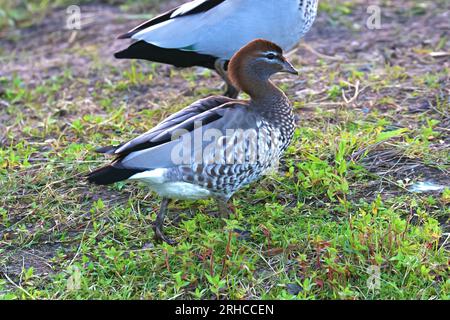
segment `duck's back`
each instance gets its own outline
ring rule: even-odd
[[[317,9],[317,0],[228,0],[222,2],[210,9],[200,13],[177,17],[143,30],[132,37],[137,40],[143,40],[159,47],[192,51],[224,59],[228,59],[244,45],[257,38],[263,38],[277,43],[285,50],[290,50],[297,44],[300,39],[310,28],[315,18]]]

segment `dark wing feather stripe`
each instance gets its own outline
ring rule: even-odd
[[[118,39],[125,39],[130,38],[135,34],[142,30],[143,30],[152,26],[163,22],[169,20],[171,16],[179,7],[176,8],[171,10],[143,23],[134,28],[128,32],[119,36]]]
[[[190,15],[205,12],[217,6],[226,0],[206,0],[199,5],[186,12],[182,13],[184,14],[177,15],[174,17],[172,18]]]
[[[162,130],[152,131],[137,138],[124,145],[117,149],[114,153],[120,159],[130,154],[130,153],[155,147],[162,144],[172,141],[173,134],[178,130],[185,130],[189,132],[193,131],[195,126],[195,121],[201,121],[202,125],[208,124],[221,118],[222,116],[217,113],[213,112],[206,112],[193,118],[190,118],[180,123],[173,126],[166,130]]]
[[[172,115],[167,118],[162,122],[155,128],[164,128],[166,123],[173,121],[179,122],[178,123],[188,118],[185,117],[193,116],[215,108],[226,103],[234,101],[233,99],[222,96],[213,96],[203,99],[199,100],[187,107]],[[185,119],[180,121],[183,117]]]
[[[211,9],[225,1],[226,0],[206,0],[190,10],[172,17],[173,13],[180,9],[183,5],[179,6],[148,21],[147,21],[136,27],[127,33],[119,36],[118,39],[122,39],[131,38],[135,34],[145,29],[173,18],[191,15],[200,13],[205,12]]]
[[[218,120],[223,116],[215,111],[206,111],[194,117],[191,117],[181,123],[178,124],[163,132],[156,136],[151,140],[152,143],[156,143],[157,145],[166,143],[171,141],[174,134],[179,130],[183,130],[189,132],[194,131],[196,122],[200,123],[203,126]]]
[[[168,141],[167,137],[163,135],[168,132],[173,132],[174,128],[181,128],[180,125],[184,123],[183,129],[185,129],[189,131],[193,129],[194,122],[192,120],[192,125],[188,125],[189,120],[194,118],[212,109],[230,102],[234,100],[229,98],[220,96],[212,96],[198,101],[167,118],[154,128],[148,132],[126,143],[116,146],[103,147],[96,150],[96,152],[118,156],[119,159],[124,157],[132,152],[154,147]],[[204,125],[220,118],[217,113],[213,114],[209,114],[202,120]]]
[[[185,130],[188,132],[192,132],[195,128],[196,122],[200,122],[202,126],[205,126],[220,119],[223,115],[223,109],[233,107],[234,104],[230,103],[216,108],[213,110],[204,111],[183,121],[174,121],[173,119],[171,124],[162,128],[157,127],[149,132],[129,142],[116,150],[115,154],[121,158],[133,152],[151,148],[171,141],[174,134],[178,130]]]

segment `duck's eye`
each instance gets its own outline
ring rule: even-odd
[[[275,59],[276,55],[272,53],[268,53],[266,57],[270,60],[271,60]]]

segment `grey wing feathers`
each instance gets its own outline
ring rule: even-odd
[[[233,101],[233,99],[221,96],[214,96],[199,100],[189,106],[170,116],[164,120],[154,128],[145,134],[151,135],[153,138],[165,131],[187,120],[207,111],[229,102]]]
[[[146,133],[116,148],[113,154],[120,156],[128,154],[132,152],[149,148],[159,145],[166,142],[169,142],[171,138],[171,134],[174,130],[181,129],[192,131],[195,121],[203,121],[203,124],[211,122],[221,117],[219,113],[215,112],[207,112],[222,105],[232,102],[233,99],[221,96],[214,96],[209,98],[201,99],[196,102],[167,118],[155,127]]]
[[[206,143],[211,144],[207,141],[203,141],[200,145],[195,146],[195,133],[202,130],[206,131],[211,128],[220,131],[221,135],[225,134],[227,129],[252,127],[257,120],[254,113],[250,112],[247,104],[224,97],[211,97],[197,102],[166,119],[153,129],[146,133],[117,148],[112,147],[102,148],[103,153],[115,154],[116,158],[112,163],[89,174],[88,180],[93,183],[104,185],[127,179],[137,173],[158,168],[167,168],[179,165],[172,156],[178,154],[173,151],[179,150],[180,140],[172,140],[172,133],[178,129],[185,129],[181,139],[188,138],[194,142],[193,148],[188,149],[188,157],[193,154],[201,153]],[[195,121],[201,121],[201,128],[195,128]],[[197,159],[196,157],[188,159],[186,163],[183,155],[183,164],[190,163],[190,159]]]
[[[191,164],[203,158],[203,152],[208,145],[215,144],[210,139],[205,136],[207,133],[211,134],[217,139],[228,134],[228,129],[246,129],[254,127],[257,120],[256,114],[249,111],[248,106],[237,102],[229,102],[190,118],[183,122],[167,129],[167,130],[154,138],[149,142],[144,142],[136,146],[130,146],[134,151],[119,155],[120,159],[119,162],[124,168],[131,169],[147,169],[166,168],[181,165]],[[178,139],[173,139],[173,133],[177,133]],[[195,125],[196,121],[201,121],[200,127]],[[185,129],[178,135],[177,129]],[[196,137],[201,137],[201,141],[196,140]],[[152,147],[142,148],[149,145]]]

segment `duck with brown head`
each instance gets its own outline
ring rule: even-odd
[[[229,75],[230,79],[237,88],[247,93],[254,101],[258,101],[265,97],[273,98],[273,95],[281,91],[274,86],[270,79],[273,74],[281,72],[285,72],[298,75],[296,69],[284,58],[282,49],[277,45],[266,40],[258,39],[250,43],[238,51],[231,60],[229,66]]]
[[[149,187],[163,198],[161,208],[154,226],[155,235],[159,240],[174,243],[163,234],[163,223],[169,199],[199,199],[213,197],[219,202],[219,211],[222,216],[228,215],[226,203],[237,190],[259,178],[277,162],[292,139],[294,130],[294,118],[291,105],[285,94],[271,82],[270,77],[279,72],[297,73],[293,66],[286,60],[280,48],[273,43],[260,39],[251,42],[235,54],[231,60],[229,68],[231,78],[234,84],[250,95],[250,100],[237,100],[221,96],[214,96],[200,100],[164,120],[148,132],[128,142],[116,147],[101,148],[101,152],[114,155],[116,159],[108,166],[98,169],[88,175],[88,181],[100,185],[105,185],[124,180],[136,180],[146,183]]]

